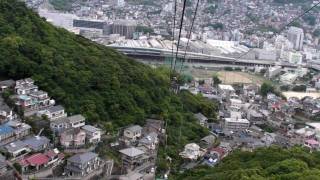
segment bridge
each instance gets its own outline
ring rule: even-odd
[[[192,52],[186,52],[186,59],[185,64],[191,64],[201,66],[213,65],[213,66],[217,65],[234,66],[260,66],[264,67],[279,66],[285,67],[296,68],[297,65],[286,63],[279,63],[274,61],[268,60],[261,60],[243,59],[239,59],[231,57],[205,54]],[[111,47],[127,55],[128,56],[146,62],[144,61],[150,62],[165,63],[166,59],[171,58],[172,56],[172,50],[164,49],[151,48],[131,47],[116,46],[108,45]],[[178,59],[182,59],[184,56],[184,51],[178,53]],[[176,51],[173,52],[176,53]]]

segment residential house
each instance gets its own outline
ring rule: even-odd
[[[295,133],[302,141],[306,139],[312,139],[314,138],[316,134],[316,130],[312,128],[308,127],[303,127],[305,128],[301,128],[297,130],[295,130]]]
[[[250,126],[250,122],[246,119],[229,118],[225,118],[224,125],[224,130],[229,131],[240,131],[247,130],[249,127]]]
[[[251,123],[256,124],[264,124],[266,119],[263,115],[263,114],[258,111],[254,109],[248,109],[247,114],[247,118]]]
[[[23,94],[15,96],[14,97],[16,103],[15,104],[23,109],[23,111],[30,111],[37,110],[37,108],[38,108],[36,99],[35,99],[30,96]]]
[[[14,180],[18,179],[16,178],[16,174],[15,170],[8,165],[5,157],[0,154],[0,179],[3,180]]]
[[[144,131],[145,133],[149,133],[154,132],[158,134],[164,134],[165,132],[164,125],[164,121],[162,120],[151,119],[147,119],[144,127]]]
[[[61,117],[63,118],[59,118],[52,121],[50,121],[50,129],[54,132],[61,133],[61,132],[69,127],[69,123],[68,123],[69,121],[67,117]]]
[[[129,148],[123,149],[119,151],[122,155],[122,168],[126,169],[127,170],[133,170],[137,167],[143,165],[147,160],[147,158],[145,156],[145,152],[137,148],[133,147]]]
[[[6,124],[2,125],[0,127],[0,142],[5,143],[11,142],[15,139],[14,134],[14,129],[8,125]]]
[[[208,150],[208,154],[215,154],[217,156],[218,160],[222,160],[225,156],[226,158],[227,152],[224,148],[220,147],[215,147],[217,148],[211,148]]]
[[[186,144],[183,152],[179,153],[179,155],[183,158],[191,160],[197,160],[198,158],[203,156],[205,152],[204,151],[200,149],[200,146],[194,143],[189,143],[191,144]]]
[[[56,149],[41,153],[37,153],[27,157],[18,162],[19,163],[22,169],[22,172],[35,172],[47,167],[50,167],[59,164],[63,161],[64,157],[63,153],[61,153]]]
[[[32,151],[37,152],[42,151],[48,148],[49,146],[50,141],[47,137],[43,136],[36,136],[23,140],[24,143],[28,145],[26,146],[29,147]]]
[[[65,111],[64,107],[60,105],[56,105],[58,106],[52,106],[47,109],[43,111],[39,111],[38,114],[39,116],[44,115],[46,115],[50,121],[54,121],[54,120],[67,117],[67,113]]]
[[[16,94],[21,95],[27,95],[33,92],[39,91],[38,90],[38,86],[34,85],[34,81],[30,78],[25,79],[16,81],[16,83],[15,90]]]
[[[79,147],[85,145],[86,134],[85,131],[79,128],[69,128],[71,129],[66,129],[61,133],[60,138],[60,144],[65,147]]]
[[[68,118],[68,122],[70,126],[70,127],[75,128],[79,128],[85,125],[85,119],[82,115],[78,114],[78,115],[69,116]]]
[[[0,92],[2,92],[9,89],[13,88],[15,85],[15,81],[13,80],[6,80],[4,81],[0,81]]]
[[[0,155],[1,156],[0,161],[0,180],[2,178],[1,175],[5,173],[6,173],[7,169],[8,171],[7,164],[6,160],[4,156]]]
[[[219,94],[226,95],[230,95],[235,93],[235,89],[230,85],[219,84],[218,86],[218,90]]]
[[[27,124],[14,120],[13,120],[1,125],[0,126],[0,143],[1,143],[5,144],[21,138],[26,136],[30,134],[31,127]]]
[[[305,141],[304,146],[307,147],[312,150],[318,150],[320,148],[320,144],[319,141],[318,141],[314,139],[308,139],[306,140]]]
[[[85,131],[87,142],[92,143],[96,143],[100,142],[101,138],[101,136],[102,130],[93,126],[89,125],[85,125],[81,128]]]
[[[77,177],[83,177],[93,172],[101,167],[102,163],[101,159],[99,158],[97,154],[90,152],[85,152],[87,153],[77,154],[67,159],[67,164],[65,167],[65,172],[68,176]]]
[[[198,114],[194,114],[194,116],[198,121],[199,124],[204,127],[207,127],[208,119],[208,118],[201,113],[196,113]]]
[[[251,98],[255,97],[255,96],[259,91],[259,87],[256,85],[244,85],[243,90],[244,97],[245,96]]]
[[[14,120],[10,120],[12,121],[8,121],[6,124],[13,128],[15,139],[20,139],[24,137],[29,135],[31,132],[31,126],[25,123],[20,122],[22,121]]]
[[[0,122],[1,124],[5,122],[13,119],[14,117],[12,109],[4,102],[3,98],[0,97]]]
[[[54,101],[50,101],[50,97],[49,97],[47,92],[39,90],[40,91],[32,92],[28,95],[37,102],[37,105],[39,109],[47,108],[48,107],[53,105],[54,103]]]
[[[7,144],[4,148],[7,153],[11,155],[10,156],[14,158],[28,154],[28,153],[32,151],[31,150],[27,145],[27,144],[22,141],[18,140],[17,141]]]
[[[152,132],[150,133],[139,140],[139,146],[143,146],[147,148],[147,149],[152,151],[156,149],[159,142],[158,138],[158,134],[154,132]]]
[[[124,131],[124,135],[123,133],[125,140],[133,141],[136,141],[138,139],[142,136],[142,127],[138,125],[135,125],[131,126],[127,128]]]

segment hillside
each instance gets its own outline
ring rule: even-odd
[[[318,152],[311,153],[307,150],[299,147],[292,148],[288,150],[278,147],[272,147],[270,148],[265,148],[259,149],[253,152],[236,152],[226,158],[217,166],[213,168],[205,167],[200,167],[176,177],[173,179],[182,180],[215,180],[213,179],[222,180],[294,180],[320,180],[320,153]]]
[[[178,149],[187,142],[198,140],[208,132],[197,124],[191,113],[202,112],[209,117],[215,117],[216,108],[214,104],[198,96],[194,96],[187,92],[182,92],[178,96],[169,91],[169,81],[167,69],[153,69],[126,57],[113,50],[92,42],[84,38],[70,33],[63,29],[59,29],[48,23],[32,11],[27,9],[24,4],[15,0],[0,0],[0,77],[17,79],[31,77],[36,80],[36,84],[49,93],[58,103],[63,105],[69,114],[81,113],[92,123],[97,123],[108,132],[115,131],[120,127],[135,123],[143,125],[145,118],[154,115],[169,122],[168,129],[169,134],[168,143],[171,156],[176,158]],[[178,125],[182,127],[180,136],[177,130]]]

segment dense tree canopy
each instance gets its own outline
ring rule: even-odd
[[[130,59],[114,50],[92,42],[82,37],[70,33],[63,29],[57,28],[45,21],[32,11],[27,9],[23,3],[15,0],[0,0],[0,77],[17,79],[31,77],[36,80],[36,84],[46,91],[60,104],[64,105],[69,114],[82,113],[90,122],[97,122],[105,127],[107,131],[131,124],[143,124],[145,118],[152,115],[165,120],[170,119],[169,129],[180,122],[186,129],[182,133],[182,139],[199,139],[205,132],[195,121],[188,110],[200,111],[209,116],[215,116],[214,110],[215,106],[201,97],[193,96],[186,92],[178,97],[169,90],[169,81],[168,72],[164,68],[154,69]],[[196,99],[196,103],[184,106],[180,96]],[[175,141],[176,136],[168,139]],[[190,131],[199,132],[204,133],[190,133]],[[173,146],[177,142],[172,142]]]
[[[181,175],[173,178],[179,180],[211,180],[215,179],[224,180],[294,180],[292,179],[301,180],[320,180],[320,153],[318,152],[311,153],[307,150],[299,147],[295,147],[289,150],[278,147],[272,147],[270,148],[264,148],[256,150],[253,152],[241,152],[239,151],[235,152],[223,160],[218,166],[211,168],[204,166],[188,171]]]

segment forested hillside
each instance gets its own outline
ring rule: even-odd
[[[259,149],[253,152],[241,152],[239,151],[232,154],[222,161],[218,166],[213,168],[205,167],[200,167],[188,172],[174,178],[178,180],[212,180],[320,180],[320,152],[315,152],[311,153],[307,150],[299,147],[292,148],[288,150],[278,147],[272,147],[270,148],[265,148]]]
[[[17,79],[31,77],[36,80],[36,84],[43,90],[48,91],[50,95],[66,108],[69,114],[81,113],[92,123],[98,122],[109,132],[123,126],[136,123],[143,125],[144,119],[152,115],[168,121],[169,142],[170,155],[176,158],[178,149],[187,142],[197,140],[208,132],[197,124],[191,113],[202,112],[209,117],[215,117],[216,108],[214,104],[198,96],[194,96],[187,92],[176,95],[169,90],[169,81],[167,69],[153,69],[126,57],[113,50],[94,43],[82,37],[70,33],[63,29],[59,29],[48,23],[32,11],[27,9],[23,3],[16,0],[0,0],[0,77]],[[177,127],[181,127],[181,137]]]

